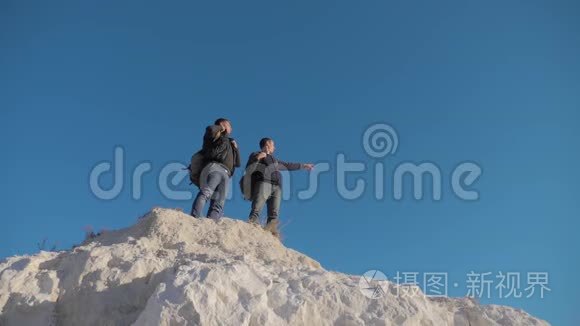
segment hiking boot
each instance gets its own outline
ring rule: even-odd
[[[281,237],[279,232],[278,231],[274,231],[270,233],[274,236],[274,237],[280,241],[281,241]]]
[[[270,233],[274,236],[279,239],[280,237],[280,233],[279,233],[277,225],[278,225],[278,221],[275,219],[267,222],[266,226],[264,226],[264,230]]]
[[[260,226],[259,220],[256,218],[250,218],[248,221],[249,224],[255,226]]]

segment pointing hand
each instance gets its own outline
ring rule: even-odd
[[[308,163],[306,164],[304,164],[304,169],[309,170],[307,171],[312,171],[314,168],[314,164]]]

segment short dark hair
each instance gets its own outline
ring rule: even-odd
[[[219,125],[224,122],[229,122],[229,120],[225,118],[220,118],[216,120],[215,120],[214,124],[217,125]]]
[[[271,140],[273,139],[265,137],[267,138],[262,138],[259,143],[260,148],[263,148],[269,141],[273,141]]]

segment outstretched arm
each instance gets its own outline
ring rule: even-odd
[[[279,164],[283,165],[286,169],[290,171],[304,169],[308,170],[312,170],[314,166],[313,164],[307,163],[293,163],[281,161],[278,161]]]

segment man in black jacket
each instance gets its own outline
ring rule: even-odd
[[[267,225],[263,228],[272,233],[274,236],[279,237],[278,224],[279,211],[282,197],[282,177],[279,170],[297,170],[301,169],[312,170],[314,166],[313,164],[290,163],[279,160],[273,156],[275,149],[275,144],[273,140],[269,138],[263,138],[260,142],[261,151],[252,153],[249,158],[246,168],[253,164],[262,165],[251,175],[252,193],[252,206],[249,218],[249,222],[259,226],[259,217],[265,203],[267,204],[268,216]]]
[[[230,138],[232,127],[230,121],[221,117],[215,121],[214,125],[207,127],[204,137],[202,151],[205,165],[200,176],[200,190],[192,206],[191,216],[200,217],[207,200],[211,200],[208,212],[207,217],[217,220],[223,216],[223,211],[228,190],[229,180],[233,174],[236,167],[240,167],[240,156],[238,146],[234,139]]]

